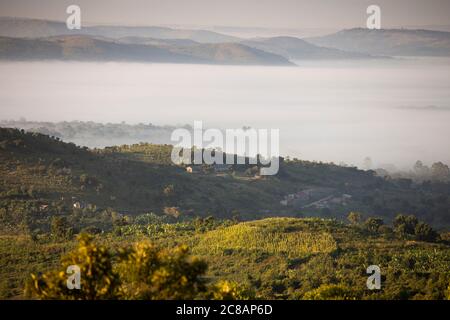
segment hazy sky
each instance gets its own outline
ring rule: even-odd
[[[193,25],[258,27],[281,28],[345,28],[365,25],[367,5],[376,4],[382,8],[382,27],[403,26],[438,25],[447,25],[450,11],[450,0],[444,0],[225,0],[69,0],[0,0],[0,16],[18,16],[62,20],[66,19],[65,8],[72,3],[80,6],[82,10],[82,17],[86,23],[138,25]]]

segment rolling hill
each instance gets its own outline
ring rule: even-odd
[[[197,63],[205,63],[206,61],[196,58],[173,53],[165,49],[150,45],[122,44],[86,36],[73,35],[71,36],[57,36],[48,38],[36,39],[30,39],[10,38],[0,37],[0,59],[7,60],[61,60],[84,61],[126,61],[149,62]]]
[[[0,17],[0,36],[18,38],[40,38],[61,35],[71,35],[78,34],[82,35],[99,36],[110,38],[137,37],[145,37],[165,39],[190,39],[198,42],[213,43],[237,41],[238,38],[210,31],[202,30],[197,30],[175,29],[164,27],[151,26],[147,27],[125,26],[85,26],[80,30],[69,30],[64,22],[34,19],[10,17]]]
[[[210,60],[220,64],[245,65],[296,65],[280,55],[275,54],[258,49],[256,49],[246,45],[237,43],[219,43],[217,44],[204,44],[192,45],[181,47],[173,47],[169,50],[173,52],[194,57],[201,59]]]
[[[23,129],[27,131],[40,133],[51,136],[57,137],[66,142],[71,142],[81,146],[86,146],[90,148],[102,148],[115,145],[136,144],[142,141],[146,141],[155,144],[166,144],[170,143],[170,134],[177,128],[174,126],[159,126],[151,124],[139,124],[135,125],[124,123],[103,123],[76,121],[48,122],[32,121],[23,120],[18,121],[10,120],[8,121],[0,120],[0,127]],[[187,130],[192,130],[190,126],[186,126]]]
[[[96,245],[112,251],[113,259],[119,259],[120,248],[128,248],[135,243],[148,244],[149,240],[158,248],[173,249],[181,243],[190,248],[190,253],[208,265],[207,273],[202,277],[208,284],[220,281],[227,281],[240,289],[241,294],[248,298],[265,299],[305,299],[309,300],[342,299],[396,299],[445,299],[450,278],[448,267],[450,260],[450,244],[444,240],[434,243],[401,239],[387,225],[377,231],[369,231],[362,225],[350,225],[327,219],[271,218],[246,222],[240,222],[228,220],[202,219],[180,221],[169,223],[150,215],[143,215],[123,225],[117,225],[113,230],[100,233],[93,228],[84,231],[93,234]],[[25,233],[15,235],[0,233],[0,256],[2,267],[0,271],[0,299],[24,299],[23,289],[31,274],[42,273],[59,267],[58,260],[77,246],[74,236],[57,237],[51,232],[35,231],[31,238]],[[366,290],[367,270],[368,265],[378,265],[382,273],[382,290]]]
[[[179,46],[167,45],[167,42],[138,44],[121,42],[107,39],[81,35],[69,35],[67,36],[55,36],[46,38],[30,39],[0,37],[0,59],[7,60],[58,60],[81,61],[121,61],[144,62],[222,64],[281,65],[294,65],[283,57],[239,44],[232,43],[222,44],[193,44],[189,42],[189,46]]]
[[[450,184],[428,182],[414,184],[404,179],[395,180],[379,177],[372,171],[364,171],[332,164],[280,159],[280,172],[275,176],[257,177],[258,168],[253,165],[241,165],[229,166],[227,172],[217,171],[214,166],[197,166],[194,173],[188,173],[184,166],[176,166],[170,161],[171,145],[140,144],[94,149],[83,148],[45,135],[12,129],[0,128],[0,204],[8,209],[11,219],[19,221],[24,218],[23,206],[31,208],[34,215],[43,223],[50,217],[60,212],[71,213],[74,203],[78,202],[95,217],[108,208],[121,213],[134,215],[149,212],[160,214],[171,213],[194,216],[209,216],[228,218],[238,215],[243,219],[251,219],[273,216],[317,216],[344,219],[349,211],[361,211],[367,216],[379,216],[390,222],[398,213],[415,214],[423,220],[441,228],[450,225],[449,216]],[[41,214],[40,206],[48,206]]]
[[[360,59],[377,58],[368,54],[351,52],[347,52],[342,50],[318,46],[298,38],[292,37],[274,37],[270,38],[262,38],[242,41],[241,43],[246,45],[252,47],[269,52],[280,55],[293,60],[314,60],[327,59],[331,60],[338,59]]]
[[[76,247],[75,234],[88,233],[111,254],[107,256],[114,262],[136,242],[154,245],[165,249],[186,248],[209,267],[201,278],[210,284],[226,280],[248,298],[269,299],[444,299],[448,296],[450,250],[449,245],[450,235],[444,231],[449,225],[449,184],[429,182],[412,186],[406,181],[380,178],[370,172],[328,164],[294,160],[282,160],[279,175],[261,178],[246,174],[248,166],[234,166],[228,173],[216,172],[205,166],[199,166],[197,173],[187,173],[184,167],[173,165],[170,160],[171,146],[144,144],[96,149],[83,148],[42,134],[0,127],[0,273],[0,299],[24,299],[24,285],[30,281],[30,275],[60,269],[59,259]],[[279,201],[289,194],[297,194],[308,189],[314,203],[313,189],[321,197],[328,195],[351,194],[352,198],[346,204],[332,203],[326,208],[283,206]],[[382,289],[374,291],[366,290],[367,266],[376,264],[382,269]],[[443,229],[439,235],[427,225],[413,217],[396,218],[392,225],[393,216],[400,212],[413,213]],[[351,224],[342,223],[350,210],[364,212],[359,218],[349,219]],[[316,214],[317,218],[299,218]]]
[[[316,45],[348,51],[357,52],[368,54],[396,56],[450,56],[450,33],[446,32],[426,30],[390,29],[372,30],[360,28],[355,28],[341,31],[333,34],[321,37],[309,38],[305,40]]]

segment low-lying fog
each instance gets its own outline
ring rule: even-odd
[[[399,166],[411,167],[416,160],[420,159],[427,163],[437,161],[450,162],[450,59],[397,59],[382,61],[298,63],[299,67],[259,67],[120,63],[33,62],[25,63],[0,63],[0,120],[24,118],[31,120],[49,121],[76,120],[103,122],[151,123],[160,125],[193,124],[193,120],[202,120],[207,127],[234,128],[249,126],[256,128],[280,128],[280,153],[305,159],[342,162],[359,165],[364,157],[370,156],[375,164],[393,163]]]

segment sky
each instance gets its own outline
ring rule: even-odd
[[[367,17],[366,8],[373,3],[381,7],[383,28],[409,26],[448,25],[448,18],[450,11],[450,0],[287,0],[134,0],[0,0],[0,16],[15,16],[47,19],[65,21],[67,16],[65,10],[68,5],[75,4],[80,5],[82,12],[82,18],[85,23],[100,24],[143,25],[180,25],[225,26],[279,28],[347,28],[364,26]]]

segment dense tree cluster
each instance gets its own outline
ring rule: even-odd
[[[396,216],[393,222],[392,227],[385,225],[383,219],[369,216],[361,226],[362,214],[358,212],[350,212],[347,217],[347,218],[351,225],[359,227],[362,227],[370,233],[375,234],[395,234],[400,239],[406,240],[411,239],[422,241],[434,242],[439,239],[439,234],[428,224],[419,220],[415,215],[406,215],[400,214]]]

